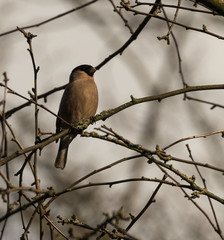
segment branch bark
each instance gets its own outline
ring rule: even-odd
[[[224,84],[218,84],[216,85],[210,85],[192,86],[188,86],[185,88],[180,89],[161,94],[157,95],[140,98],[135,98],[131,95],[131,101],[130,101],[119,106],[115,108],[107,110],[108,111],[103,111],[99,114],[97,114],[94,118],[94,122],[98,121],[103,120],[103,121],[121,111],[134,105],[146,102],[155,101],[159,101],[159,102],[166,98],[174,96],[183,94],[189,92],[199,91],[212,90],[224,89]],[[54,135],[32,146],[19,150],[15,152],[9,156],[4,158],[0,161],[0,166],[4,165],[5,164],[15,158],[25,153],[39,149],[41,149],[47,145],[53,142],[63,136],[64,136],[69,133],[70,129],[66,129],[57,134]],[[89,125],[93,123],[93,119],[91,118],[86,120],[81,120],[74,128],[79,130],[80,131],[86,129]],[[45,106],[40,105],[38,106],[46,110]],[[0,86],[5,86],[2,84],[0,84]],[[73,127],[69,124],[71,128]],[[50,110],[47,111],[51,112]]]
[[[196,2],[200,3],[202,5],[207,8],[209,8],[209,9],[218,13],[224,16],[224,0],[197,0]]]

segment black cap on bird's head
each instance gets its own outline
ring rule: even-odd
[[[84,72],[90,76],[93,77],[94,74],[96,70],[97,69],[93,67],[93,66],[85,64],[81,65],[80,65],[73,69],[70,76],[70,81],[68,82],[72,82],[73,81],[73,77],[74,73],[79,71]]]
[[[85,64],[78,66],[75,68],[74,68],[72,72],[76,71],[80,70],[78,71],[83,71],[89,75],[89,76],[93,76],[96,70],[93,66]]]

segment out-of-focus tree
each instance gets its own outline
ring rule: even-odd
[[[9,22],[6,25],[8,30],[0,32],[2,80],[0,84],[1,109],[0,114],[1,125],[0,146],[0,186],[1,202],[0,213],[1,239],[58,239],[224,239],[223,228],[224,221],[222,212],[224,203],[223,188],[224,182],[222,114],[223,108],[223,85],[222,55],[224,35],[223,28],[224,4],[223,0],[178,1],[138,1],[92,0],[63,3],[63,9],[75,4],[75,7],[51,16],[44,10],[45,18],[40,21],[41,7],[54,8],[53,2],[48,6],[45,2],[30,6],[33,12],[29,12],[28,18],[33,15],[32,22],[20,13],[16,22],[19,27],[10,30]],[[86,61],[96,62],[96,79],[100,96],[99,114],[89,119],[84,119],[74,126],[55,134],[55,123],[61,90],[65,89],[68,83],[59,84],[57,80],[66,78],[64,73],[74,66],[74,62]],[[54,168],[53,164],[56,153],[55,141],[70,132],[73,128],[78,129],[81,137],[76,139],[70,148],[69,161],[67,167],[62,171]],[[3,15],[7,18],[15,6],[2,2]],[[21,50],[15,47],[21,44]]]

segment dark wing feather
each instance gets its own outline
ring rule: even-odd
[[[58,117],[56,120],[56,133],[59,133],[60,131],[61,125],[61,121]],[[55,141],[58,142],[58,139]],[[58,112],[58,114],[59,114],[59,113]]]

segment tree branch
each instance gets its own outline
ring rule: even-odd
[[[120,48],[112,54],[110,55],[102,62],[95,67],[98,70],[104,65],[108,62],[113,58],[119,54],[122,54],[125,49],[135,40],[136,40],[138,36],[147,24],[153,15],[155,15],[155,11],[157,10],[158,6],[161,2],[161,0],[156,0],[154,5],[147,16],[146,16],[142,22],[136,30],[131,36],[125,44]]]
[[[31,25],[26,26],[22,27],[21,28],[25,30],[26,29],[32,28],[34,27],[38,27],[45,24],[62,17],[73,12],[83,8],[99,0],[93,0],[91,1],[86,3],[78,7],[74,8],[70,10],[55,16],[46,20],[42,21],[42,22]],[[17,27],[16,29],[14,29],[10,31],[5,32],[0,34],[0,37],[6,35],[13,33],[18,31]]]
[[[131,101],[128,102],[113,109],[110,109],[106,111],[104,111],[94,117],[94,123],[95,122],[102,120],[104,120],[103,121],[121,111],[134,105],[146,102],[155,101],[160,101],[166,98],[183,94],[183,93],[190,92],[198,91],[213,90],[224,89],[224,84],[219,84],[215,85],[210,85],[192,86],[188,86],[185,88],[180,89],[161,94],[157,95],[140,98],[135,98],[131,95]],[[67,129],[42,141],[41,142],[29,147],[19,150],[7,157],[3,158],[0,162],[0,166],[4,165],[5,164],[15,158],[23,154],[37,149],[41,149],[45,146],[53,142],[61,137],[67,135],[70,130],[71,129]],[[79,121],[78,125],[72,128],[81,131],[85,129],[91,124],[93,123],[93,118],[88,118],[90,119]],[[46,110],[46,108],[42,105],[37,105],[40,107]],[[4,84],[0,83],[0,87],[1,86],[5,87]],[[34,104],[36,102],[30,101]],[[49,109],[48,112],[52,113]],[[53,112],[53,115],[58,116],[54,114]],[[69,125],[72,127],[70,124]]]
[[[224,1],[222,0],[197,0],[194,2],[199,3],[205,7],[217,12],[223,16],[224,16]]]

